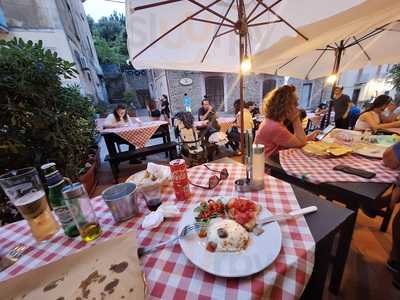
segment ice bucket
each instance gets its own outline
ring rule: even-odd
[[[113,217],[116,223],[120,223],[121,222],[129,219],[136,215],[138,209],[136,199],[136,184],[129,182],[123,183],[114,185],[108,188],[102,192],[102,196],[105,202],[110,209]]]

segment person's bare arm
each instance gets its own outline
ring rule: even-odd
[[[393,169],[398,169],[400,166],[400,161],[398,160],[394,150],[394,146],[390,146],[392,147],[387,148],[384,153],[383,156],[383,162],[386,167]]]
[[[283,142],[281,146],[285,147],[286,148],[300,148],[304,146],[306,144],[307,140],[304,130],[301,125],[300,119],[297,117],[298,118],[293,121],[292,121],[294,132],[287,140]]]
[[[316,130],[306,136],[307,141],[314,141],[318,135],[321,131],[320,130]]]
[[[398,121],[387,123],[378,123],[370,113],[366,113],[363,117],[362,115],[362,120],[368,123],[369,126],[374,130],[382,129],[387,128],[395,128],[400,127],[400,121]]]
[[[212,109],[211,107],[205,114],[200,116],[200,120],[202,121],[206,120],[209,114],[211,113]]]

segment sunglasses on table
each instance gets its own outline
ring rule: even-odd
[[[219,176],[214,175],[209,178],[208,182],[208,186],[204,186],[195,184],[193,183],[189,180],[189,183],[194,186],[197,187],[204,189],[212,189],[216,187],[222,179],[223,181],[229,177],[229,174],[226,168],[224,168],[221,170],[215,170],[206,165],[203,166],[207,168],[207,169],[213,172],[218,172],[219,174]]]

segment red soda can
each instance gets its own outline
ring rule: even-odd
[[[170,162],[170,167],[172,179],[173,186],[177,200],[181,201],[189,199],[190,195],[190,191],[189,182],[187,174],[187,168],[186,170],[185,160],[181,159],[177,159]]]

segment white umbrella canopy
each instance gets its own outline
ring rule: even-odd
[[[340,54],[340,61],[338,66],[339,72],[361,68],[369,64],[377,65],[400,62],[400,0],[374,0],[364,4],[358,13],[354,15],[352,22],[346,23],[348,16],[336,18],[337,27],[332,24],[336,20],[325,20],[320,23],[321,38],[329,42],[322,44],[315,41],[310,41],[306,48],[315,47],[311,50],[306,51],[304,45],[302,51],[297,51],[298,55],[287,58],[288,52],[279,57],[273,54],[281,52],[281,47],[288,47],[293,52],[289,45],[295,43],[294,39],[288,40],[274,48],[269,49],[257,55],[253,59],[256,70],[273,74],[289,76],[304,79],[313,79],[326,76],[334,72],[334,67],[337,60],[337,55]],[[273,56],[275,61],[266,59]],[[343,50],[338,53],[339,47]],[[309,32],[303,28],[303,32]],[[333,27],[335,30],[328,29]]]
[[[179,1],[169,0],[129,0],[127,4],[127,19],[128,49],[133,66],[138,69],[152,68],[224,72],[239,72],[240,65],[239,40],[237,23],[238,19],[238,0],[183,0]],[[313,30],[309,30],[310,37],[300,29],[347,11],[371,0],[336,0],[333,5],[332,0],[243,0],[248,31],[247,40],[247,55],[255,55],[286,39],[295,38],[297,45],[306,44],[315,38]],[[278,57],[282,61],[289,56]],[[325,39],[321,44],[327,43]],[[152,6],[157,3],[162,5]]]

